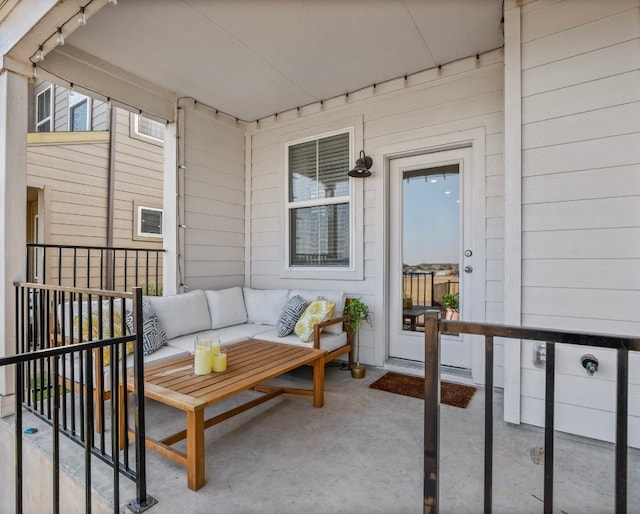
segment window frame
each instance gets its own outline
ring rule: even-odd
[[[134,204],[134,217],[133,238],[134,240],[149,241],[158,241],[164,239],[164,230],[165,226],[164,215],[164,208],[136,202]],[[147,232],[142,232],[142,210],[160,212],[162,221],[161,234],[155,234]]]
[[[362,254],[363,240],[362,205],[363,187],[362,180],[349,177],[349,196],[312,199],[313,200],[290,201],[290,191],[289,148],[296,145],[342,134],[349,133],[349,170],[353,167],[355,160],[355,151],[356,141],[361,140],[362,128],[362,118],[358,117],[352,124],[340,123],[337,128],[327,127],[323,130],[309,130],[307,135],[293,139],[281,139],[281,159],[284,183],[284,198],[283,223],[284,227],[283,256],[282,278],[321,279],[343,279],[363,280]],[[349,264],[345,266],[311,266],[291,265],[290,258],[291,210],[298,208],[342,204],[349,203]]]
[[[46,88],[36,95],[35,108],[35,132],[54,132],[53,121],[53,95],[54,97],[53,85],[51,85]],[[39,120],[39,97],[49,91],[49,115],[41,120]],[[44,123],[49,122],[49,131],[42,131],[38,130]]]
[[[164,146],[164,138],[160,139],[140,132],[139,129],[139,124],[140,114],[136,113],[131,113],[130,118],[130,137],[136,139],[150,143],[159,146]],[[148,117],[149,120],[153,121],[160,122],[152,118]]]
[[[67,109],[68,121],[67,126],[69,132],[85,132],[91,130],[92,107],[91,98],[88,96],[78,92],[69,90],[68,101],[68,111]],[[84,129],[77,129],[72,126],[73,118],[73,110],[86,101],[86,123]]]

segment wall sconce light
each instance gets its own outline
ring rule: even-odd
[[[353,169],[348,172],[348,176],[356,178],[363,178],[371,176],[373,174],[370,170],[373,162],[371,156],[366,156],[364,150],[360,150],[360,156],[357,160],[355,165]]]

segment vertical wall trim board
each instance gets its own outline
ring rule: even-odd
[[[508,324],[521,325],[521,270],[522,248],[521,228],[522,176],[522,151],[521,50],[521,8],[517,6],[505,11],[505,64],[504,149],[504,321]],[[508,340],[504,346],[504,421],[520,424],[521,343],[517,340]]]
[[[177,220],[177,183],[178,178],[177,163],[177,130],[178,121],[167,125],[165,132],[165,138],[163,148],[163,172],[164,176],[163,187],[163,222],[164,236],[163,241],[165,253],[163,261],[163,294],[168,295],[176,294],[178,290],[177,258],[177,230]],[[175,120],[179,119],[177,113]]]
[[[245,236],[244,240],[245,248],[245,276],[244,283],[246,287],[251,287],[252,275],[252,247],[251,243],[252,225],[252,134],[248,130],[245,134]]]

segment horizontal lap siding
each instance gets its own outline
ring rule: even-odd
[[[522,321],[524,325],[638,336],[640,332],[640,138],[640,2],[636,0],[615,0],[608,2],[566,0],[558,3],[532,2],[523,7],[522,35],[523,203]],[[561,430],[607,440],[613,440],[615,400],[615,355],[612,351],[561,347],[556,358],[558,368],[556,426]],[[533,350],[527,342],[523,350],[522,421],[543,425],[544,375],[531,364]],[[640,447],[640,413],[633,405],[638,402],[640,379],[634,374],[630,390],[630,443]],[[600,360],[600,371],[590,378],[579,363],[582,353],[595,353]],[[632,363],[638,364],[638,355],[632,355]]]
[[[185,246],[184,281],[190,288],[220,288],[244,285],[245,223],[245,141],[243,128],[215,119],[210,115],[191,108],[185,108],[183,133],[185,142],[184,153],[185,170],[184,175],[184,223],[188,228],[181,230]]]
[[[116,121],[116,138],[114,200],[114,246],[123,246],[156,249],[163,248],[162,237],[155,241],[134,240],[134,234],[137,229],[134,225],[134,206],[136,202],[143,207],[162,208],[163,185],[163,151],[161,146],[135,138],[130,137],[132,118],[129,112],[119,109],[115,109]]]
[[[284,211],[286,175],[280,155],[285,140],[296,140],[301,132],[307,133],[318,127],[317,134],[324,132],[322,127],[358,116],[364,117],[364,148],[369,155],[374,155],[379,147],[411,141],[419,148],[426,138],[482,127],[486,135],[486,183],[487,239],[486,246],[487,290],[492,295],[486,299],[486,315],[491,321],[502,322],[503,253],[503,115],[503,65],[502,52],[498,51],[482,56],[479,66],[473,58],[446,66],[440,73],[434,70],[410,77],[405,85],[384,84],[377,87],[374,93],[365,91],[350,95],[348,101],[339,99],[328,101],[322,112],[306,116],[279,116],[277,121],[263,125],[252,132],[251,193],[251,260],[252,286],[259,288],[309,288],[343,290],[350,296],[361,297],[370,306],[373,316],[385,316],[386,299],[376,297],[375,292],[384,279],[384,263],[377,260],[381,249],[389,243],[383,237],[382,227],[377,226],[378,209],[382,209],[381,191],[376,178],[364,180],[364,226],[356,229],[364,231],[364,280],[310,280],[282,279],[284,252],[284,233],[286,221]],[[385,352],[378,345],[387,345],[383,335],[365,326],[361,334],[361,359],[368,363],[382,364],[377,357]],[[497,382],[501,385],[502,359],[497,358]],[[375,162],[373,172],[378,175],[382,173],[383,163]],[[361,149],[361,144],[355,141],[356,153]]]

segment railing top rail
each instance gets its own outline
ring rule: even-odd
[[[67,293],[108,297],[129,299],[133,299],[133,292],[126,292],[88,288],[81,288],[69,286],[62,286],[50,284],[46,284],[26,282],[17,282],[13,284],[18,288],[29,289],[34,289],[55,291]]]
[[[16,364],[50,357],[59,356],[71,353],[77,353],[86,350],[103,347],[110,345],[124,343],[136,340],[136,333],[124,336],[76,343],[67,345],[52,347],[4,357],[0,357],[0,368],[7,365]]]
[[[640,341],[638,337],[568,331],[553,330],[531,327],[527,327],[459,321],[440,320],[439,324],[441,332],[458,333],[466,333],[474,335],[482,335],[507,338],[546,341],[576,345],[640,351]]]
[[[26,248],[42,248],[65,249],[75,249],[98,250],[108,250],[125,251],[123,250],[134,252],[134,251],[151,252],[161,252],[165,253],[166,249],[155,248],[133,247],[122,247],[100,246],[69,245],[50,244],[38,243],[26,243]]]

